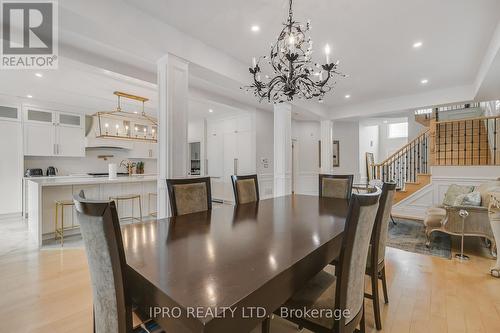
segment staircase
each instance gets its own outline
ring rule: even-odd
[[[431,183],[430,166],[466,166],[489,165],[500,165],[500,149],[496,149],[500,144],[500,116],[464,118],[439,121],[437,109],[430,113],[425,109],[420,113],[416,113],[415,117],[416,121],[429,127],[417,137],[401,148],[381,163],[370,165],[373,178],[381,180],[385,182],[390,181],[396,182],[397,186],[394,203],[398,203]]]
[[[394,204],[404,199],[430,183],[429,165],[430,147],[430,129],[427,129],[418,136],[389,157],[381,163],[372,165],[372,173],[376,178],[385,182],[390,181],[396,182],[397,186],[397,191],[394,200]]]

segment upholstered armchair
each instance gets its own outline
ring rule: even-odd
[[[459,215],[460,210],[466,210],[469,214],[465,221],[464,230],[464,235],[482,237],[490,241],[490,250],[492,255],[496,255],[496,245],[495,240],[488,216],[488,209],[490,198],[489,193],[500,190],[500,180],[485,183],[474,188],[471,192],[479,192],[480,196],[480,205],[476,206],[460,204],[449,205],[445,204],[437,207],[431,208],[427,211],[427,215],[424,222],[426,230],[427,242],[426,246],[430,245],[432,232],[433,233],[438,231],[453,235],[462,235],[462,219]]]

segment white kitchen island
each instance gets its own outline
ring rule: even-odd
[[[157,193],[157,175],[134,175],[132,176],[123,176],[116,179],[110,179],[106,177],[78,177],[26,178],[28,226],[38,245],[42,246],[44,240],[53,239],[55,231],[55,201],[60,200],[70,200],[83,189],[88,199],[107,200],[113,196],[128,194],[140,194],[142,201],[142,212],[145,217],[156,210],[156,196],[150,197],[150,193]],[[118,211],[119,216],[130,216],[133,208],[135,214],[139,214],[139,206],[136,199],[134,207],[130,201],[119,204]],[[64,215],[65,227],[72,224],[78,225],[74,209],[67,207]]]

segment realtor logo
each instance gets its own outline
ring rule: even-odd
[[[1,15],[2,19],[2,44],[0,69],[56,69],[58,65],[58,28],[57,1],[41,1],[33,0],[29,2],[11,1],[1,1],[1,7],[2,11]]]

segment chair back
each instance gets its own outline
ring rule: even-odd
[[[74,196],[74,202],[86,252],[90,272],[93,296],[94,324],[94,333],[121,333],[130,332],[132,325],[131,313],[132,308],[125,291],[124,279],[126,263],[120,227],[115,203],[111,201],[92,201],[86,199],[83,191]]]
[[[387,240],[389,223],[397,184],[394,182],[385,182],[382,187],[382,193],[380,199],[371,241],[372,257],[367,259],[371,261],[369,266],[375,269],[385,258],[386,245]]]
[[[349,311],[350,317],[342,317],[340,321],[336,322],[339,327],[339,332],[353,332],[360,322],[364,309],[364,282],[367,256],[374,223],[376,218],[381,190],[378,188],[376,192],[365,194],[353,194],[350,200],[349,208],[339,260],[338,271],[337,275],[338,279],[336,287],[336,308]]]
[[[353,175],[335,175],[319,174],[319,197],[328,197],[344,199],[350,199],[352,192],[353,179]]]
[[[259,202],[259,197],[258,180],[256,174],[252,175],[246,175],[242,176],[236,175],[232,175],[231,177],[233,188],[234,195],[236,204],[243,204],[253,202]]]
[[[167,186],[170,204],[173,216],[183,215],[193,213],[211,210],[212,206],[210,177],[205,177],[203,178],[173,179],[167,179]]]

